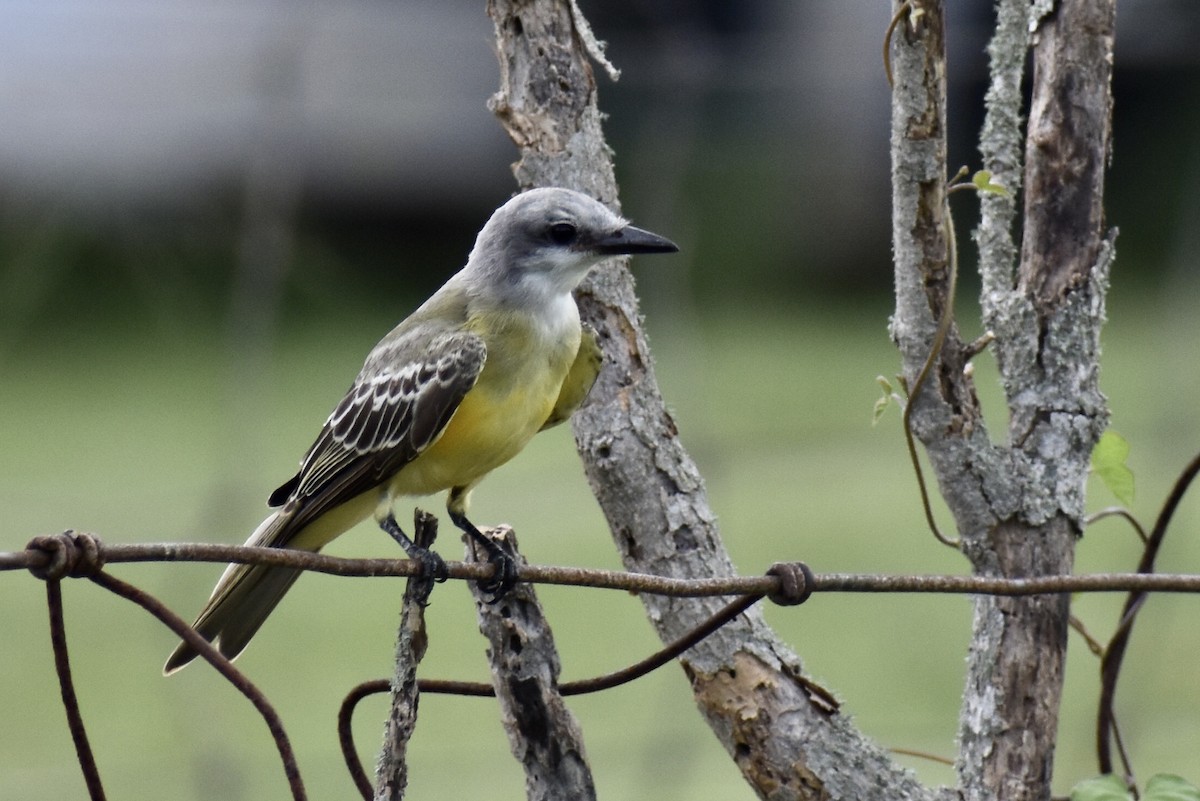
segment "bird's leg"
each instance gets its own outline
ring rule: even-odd
[[[500,544],[483,534],[462,512],[452,508],[447,510],[453,523],[482,546],[487,553],[488,561],[494,568],[493,577],[479,584],[480,589],[490,594],[489,603],[497,603],[512,590],[518,580],[518,568],[514,556]]]
[[[381,529],[391,536],[403,548],[410,559],[419,563],[421,570],[420,575],[426,578],[431,578],[438,582],[445,582],[448,577],[448,571],[445,563],[441,556],[430,549],[417,544],[405,534],[395,519],[390,507],[381,512],[377,510],[376,519]]]

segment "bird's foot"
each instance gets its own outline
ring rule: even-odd
[[[490,578],[479,581],[477,585],[480,591],[492,597],[486,599],[489,604],[499,603],[515,586],[519,577],[519,569],[514,541],[506,537],[490,537],[482,532],[463,515],[450,511],[452,521],[479,546],[486,552],[488,563],[494,567]]]
[[[407,536],[396,521],[393,514],[389,513],[386,517],[379,521],[380,527],[394,539],[404,549],[407,556],[420,565],[420,576],[441,583],[448,579],[448,569],[444,560],[441,556],[429,548],[418,544]],[[418,539],[422,534],[418,532]],[[422,525],[419,519],[418,526]],[[433,541],[431,536],[428,541]]]
[[[479,589],[492,597],[486,599],[488,603],[495,604],[502,600],[515,586],[518,579],[519,572],[515,554],[509,550],[511,546],[507,540],[503,539],[496,541],[486,537],[486,541],[491,547],[485,545],[489,564],[493,566],[493,573],[491,577],[478,583]]]
[[[437,552],[415,545],[414,549],[406,552],[410,559],[419,563],[421,570],[420,574],[422,578],[431,579],[439,583],[445,582],[449,576],[448,569],[444,560]]]

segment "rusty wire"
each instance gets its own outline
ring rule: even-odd
[[[813,592],[984,594],[1010,596],[1086,592],[1129,592],[1128,611],[1109,649],[1122,652],[1135,614],[1147,592],[1200,592],[1200,574],[1153,574],[1153,557],[1175,507],[1200,467],[1199,456],[1177,485],[1148,542],[1140,572],[1012,578],[958,575],[813,574],[803,563],[778,563],[766,575],[685,579],[585,568],[525,565],[520,568],[519,581],[620,590],[682,597],[739,596],[723,609],[683,637],[634,665],[605,675],[559,685],[563,696],[599,691],[634,680],[673,659],[765,597],[782,604],[798,603]],[[277,713],[259,689],[192,628],[153,596],[103,571],[105,564],[170,561],[251,563],[294,568],[342,576],[411,577],[420,569],[406,559],[350,559],[288,549],[189,543],[163,543],[104,545],[92,535],[70,531],[55,536],[34,538],[23,552],[0,552],[0,570],[26,569],[47,583],[53,646],[69,723],[91,800],[105,799],[98,771],[91,755],[70,676],[65,637],[62,630],[61,578],[82,576],[144,608],[190,644],[256,707],[274,738],[294,800],[307,798],[291,746]],[[387,680],[361,683],[346,698],[339,713],[339,734],[346,763],[361,793],[371,785],[355,753],[350,726],[355,705],[366,696],[388,689]],[[492,696],[492,687],[485,683],[420,679],[420,692]],[[450,578],[477,581],[490,577],[491,565],[447,562]],[[834,710],[837,703],[821,687],[812,687],[815,697]],[[1119,669],[1119,657],[1109,663],[1113,677]]]
[[[35,537],[27,546],[25,553],[41,555],[29,568],[31,573],[46,582],[51,620],[51,638],[62,697],[78,758],[91,801],[103,801],[105,797],[98,770],[87,739],[69,668],[66,639],[62,621],[61,578],[86,578],[115,594],[140,606],[190,644],[232,684],[248,698],[266,722],[279,752],[294,801],[305,801],[307,797],[290,743],[278,714],[262,692],[184,620],[147,592],[102,571],[108,551],[94,535],[81,532],[67,531],[59,535]]]
[[[68,722],[68,726],[90,798],[94,801],[102,801],[106,798],[96,763],[87,736],[71,674],[64,620],[60,579],[46,579],[47,604],[50,620],[50,635],[56,671],[60,686],[60,691]]]
[[[811,588],[813,592],[976,594],[1008,596],[1087,592],[1200,592],[1200,574],[1134,573],[1103,573],[1012,578],[949,574],[901,575],[843,573],[816,573]],[[341,576],[376,577],[410,577],[420,569],[407,559],[362,559],[338,557],[292,549],[193,543],[137,543],[100,546],[105,563],[178,562],[232,562],[293,568]],[[520,568],[519,580],[530,583],[588,587],[680,597],[731,596],[749,594],[767,595],[778,590],[780,579],[770,575],[681,579],[647,574],[574,567],[527,565]],[[44,551],[28,548],[24,551],[0,552],[0,570],[43,570],[50,559]],[[446,561],[450,579],[477,581],[491,578],[492,565]]]
[[[184,620],[147,592],[101,571],[90,577],[92,581],[114,593],[142,607],[187,642],[227,680],[249,700],[264,720],[275,742],[294,801],[306,801],[307,796],[291,744],[278,713],[260,689],[235,667],[232,662],[200,635]]]
[[[557,688],[562,696],[578,695],[610,689],[635,680],[666,664],[744,612],[764,596],[760,594],[748,594],[737,598],[705,621],[663,648],[637,663],[616,671],[587,679],[561,683]],[[346,766],[361,794],[370,801],[372,789],[369,778],[359,759],[353,736],[352,725],[353,715],[358,703],[369,696],[387,692],[391,685],[388,679],[376,679],[362,682],[351,689],[344,698],[338,712],[338,737]],[[495,689],[491,683],[418,678],[417,686],[420,693],[447,694],[481,697],[495,697]]]

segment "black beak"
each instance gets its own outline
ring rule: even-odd
[[[608,255],[617,255],[651,253],[669,253],[679,251],[678,246],[669,240],[651,232],[629,225],[613,233],[606,235],[595,242],[592,249],[598,253]]]

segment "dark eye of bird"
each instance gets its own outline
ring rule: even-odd
[[[555,244],[564,246],[573,243],[577,236],[577,231],[574,225],[564,222],[552,224],[548,231],[550,240]]]

